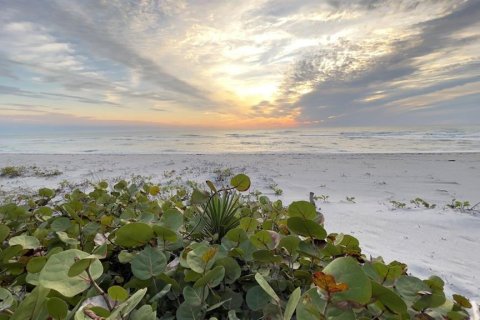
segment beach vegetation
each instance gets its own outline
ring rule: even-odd
[[[269,186],[269,188],[273,191],[276,196],[279,196],[283,194],[283,190],[279,187],[277,183],[271,183]]]
[[[405,209],[406,207],[406,203],[394,200],[391,200],[390,203],[393,207],[393,208],[398,209]]]
[[[25,171],[25,167],[17,166],[7,166],[0,169],[0,176],[10,178],[14,178],[19,177],[23,175]]]
[[[465,212],[469,213],[478,214],[480,210],[476,209],[480,206],[480,202],[476,203],[475,205],[471,205],[470,201],[463,201],[455,199],[452,199],[452,200],[451,204],[447,204],[446,206],[451,209],[460,211],[461,212]]]
[[[27,167],[23,166],[7,166],[0,169],[0,177],[14,178],[26,176],[43,177],[52,177],[57,176],[62,174],[61,170],[55,169],[48,169],[40,168],[36,166],[31,166]]]
[[[469,300],[461,295],[447,296],[444,291],[444,281],[435,275],[423,280],[410,274],[407,265],[396,261],[388,263],[381,258],[366,257],[357,238],[347,234],[328,233],[319,221],[315,206],[310,201],[295,201],[286,206],[279,200],[273,201],[261,194],[247,193],[251,184],[248,176],[240,174],[232,177],[227,185],[218,186],[209,180],[204,188],[176,187],[155,184],[148,181],[136,183],[120,180],[112,184],[102,181],[90,185],[89,189],[75,189],[62,194],[57,190],[43,188],[36,194],[0,204],[0,319],[144,320],[169,319],[307,319],[468,319]]]
[[[215,181],[218,182],[226,182],[230,178],[233,176],[233,172],[231,168],[218,168],[213,171],[213,172],[215,175]]]
[[[432,204],[428,202],[421,198],[417,197],[417,198],[411,200],[410,203],[412,203],[417,208],[423,208],[421,207],[428,209],[434,209],[436,206],[436,204]]]
[[[328,202],[328,200],[329,196],[324,194],[320,194],[322,195],[314,196],[314,200],[320,200],[324,202],[324,203]]]
[[[453,199],[451,204],[448,204],[447,207],[458,210],[463,211],[470,208],[470,202],[468,201],[462,201],[455,199]]]

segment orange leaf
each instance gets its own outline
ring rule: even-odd
[[[326,274],[322,272],[316,272],[313,276],[313,280],[314,284],[325,291],[329,293],[333,293],[346,291],[348,289],[348,285],[345,283],[336,283],[334,276]]]

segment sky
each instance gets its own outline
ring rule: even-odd
[[[248,128],[335,126],[467,125],[480,123],[480,0],[472,0],[162,0],[0,0],[0,126],[60,125],[157,125],[161,127]]]

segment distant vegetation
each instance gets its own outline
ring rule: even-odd
[[[47,177],[57,176],[62,174],[62,172],[56,169],[51,170],[39,168],[35,166],[23,167],[25,166],[7,166],[0,169],[0,177],[15,178],[24,176]]]
[[[23,197],[0,206],[0,319],[73,319],[77,320],[100,319],[150,320],[159,319],[306,319],[468,319],[469,300],[459,295],[447,298],[444,293],[444,282],[434,275],[425,281],[408,274],[406,265],[396,261],[387,264],[380,258],[368,258],[363,254],[357,239],[350,235],[326,232],[314,205],[306,201],[296,201],[285,207],[280,200],[274,201],[257,193],[247,194],[251,181],[245,174],[232,176],[227,185],[218,186],[207,180],[207,190],[201,190],[195,182],[189,182],[188,186],[165,186],[143,181],[129,182],[121,180],[110,186],[105,182],[94,184],[88,192],[77,189],[62,194],[50,189],[41,189],[35,196]],[[218,172],[219,181],[224,181],[227,173]]]

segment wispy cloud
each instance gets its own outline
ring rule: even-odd
[[[369,125],[454,122],[471,123],[479,113],[473,106],[475,99],[479,100],[480,66],[480,3],[475,0],[303,0],[189,1],[185,0],[103,1],[53,1],[0,0],[0,99],[4,112],[38,115],[38,108],[20,107],[36,104],[62,108],[65,113],[88,120],[112,118],[139,121],[163,121],[196,123],[242,123],[237,119],[247,119],[249,124],[281,123],[349,125],[365,124]]]

